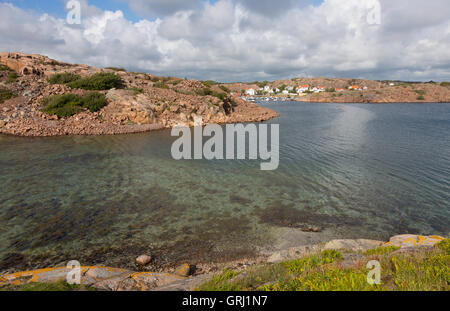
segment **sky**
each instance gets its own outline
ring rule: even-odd
[[[67,0],[0,0],[0,51],[38,53],[61,61],[103,67],[113,66],[155,74],[225,82],[274,80],[297,77],[332,77],[424,81],[450,81],[450,6],[447,0],[276,0],[82,0],[78,1],[81,6],[81,24],[70,24],[67,19],[70,10],[66,8]]]

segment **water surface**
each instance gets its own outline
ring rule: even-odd
[[[26,138],[0,136],[0,270],[43,267],[78,259],[84,264],[104,264],[129,267],[137,255],[149,252],[157,256],[159,265],[189,260],[194,261],[228,260],[252,254],[277,243],[279,228],[321,227],[326,233],[317,237],[386,239],[393,234],[410,233],[449,235],[450,218],[450,104],[343,105],[339,104],[279,103],[266,105],[278,111],[282,116],[269,123],[280,123],[280,167],[275,172],[260,171],[260,161],[175,161],[169,156],[173,139],[168,131],[116,136],[88,137]]]

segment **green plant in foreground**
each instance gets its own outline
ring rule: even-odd
[[[450,239],[445,239],[436,245],[437,248],[443,251],[448,255],[450,255]]]
[[[202,284],[197,290],[202,291],[230,291],[241,290],[238,286],[231,284],[227,281],[229,281],[238,275],[238,273],[231,270],[225,269],[221,274],[217,275],[216,275],[210,280]]]
[[[368,256],[378,255],[382,255],[389,254],[400,249],[400,247],[392,246],[387,246],[385,247],[380,247],[375,249],[367,250],[367,251],[363,253]]]
[[[427,291],[442,290],[446,291],[450,290],[450,243],[448,239],[438,244],[433,249],[418,249],[412,252],[393,254],[397,247],[384,247],[362,253],[356,252],[347,252],[343,255],[335,251],[327,251],[295,260],[283,262],[276,264],[268,264],[250,268],[243,272],[238,273],[228,270],[201,285],[198,290],[223,291],[236,290],[240,291],[249,290],[272,291],[383,291],[412,291],[423,290]],[[375,255],[381,266],[381,285],[370,285],[367,281],[368,271],[365,266]],[[362,257],[345,267],[339,262],[346,256],[356,256]]]
[[[107,90],[118,87],[120,86],[121,78],[117,75],[113,73],[100,72],[88,77],[84,78],[66,84],[70,87],[74,89],[97,90]]]
[[[304,258],[291,261],[284,262],[283,264],[291,273],[296,274],[300,274],[306,271],[320,266],[325,264],[329,264],[337,261],[342,260],[343,256],[340,252],[333,250],[325,250],[321,254],[309,256]]]
[[[54,283],[32,283],[21,285],[12,285],[1,288],[0,287],[0,291],[35,291],[40,292],[45,291],[54,292],[59,291],[57,292],[66,291],[92,291],[96,289],[81,285],[71,285],[64,281]]]
[[[82,77],[78,75],[73,73],[59,73],[54,75],[53,75],[47,79],[48,83],[53,84],[65,84],[73,82],[78,80]]]
[[[80,112],[87,108],[90,112],[94,112],[98,111],[102,108],[107,105],[107,101],[105,95],[95,92],[93,92],[88,94],[81,97],[75,94],[71,94],[57,95],[45,98],[42,104],[44,107],[42,111],[50,115],[56,115],[59,117],[69,117],[74,115]]]

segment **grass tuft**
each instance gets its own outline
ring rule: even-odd
[[[367,251],[363,253],[368,256],[379,255],[384,255],[389,254],[396,251],[400,249],[400,247],[392,246],[387,246],[385,247],[380,247],[375,249],[367,250]]]

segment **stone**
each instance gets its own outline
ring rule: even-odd
[[[317,233],[321,231],[322,230],[318,227],[307,227],[300,230],[303,232],[312,232]]]
[[[373,240],[360,239],[356,240],[346,239],[348,240],[333,240],[325,244],[324,249],[325,250],[339,250],[346,249],[358,251],[365,251],[370,249],[374,249],[383,245],[385,243],[384,242]]]
[[[186,263],[177,268],[174,273],[176,275],[184,277],[188,277],[188,276],[192,275],[195,270],[195,266],[190,265]]]
[[[394,246],[404,248],[418,247],[422,246],[427,247],[431,247],[445,239],[444,237],[434,235],[432,236],[425,236],[405,234],[406,235],[398,235],[391,238],[389,242],[384,244],[386,246]]]
[[[144,266],[148,264],[152,261],[152,257],[148,255],[142,255],[136,258],[136,263],[139,265]]]
[[[2,127],[6,126],[6,122],[2,120],[0,120],[0,128],[4,128]]]
[[[267,260],[268,263],[277,263],[288,260],[292,260],[296,259],[301,258],[308,255],[319,252],[321,249],[320,245],[306,245],[304,246],[294,247],[284,250],[278,251],[274,253],[273,252]]]

